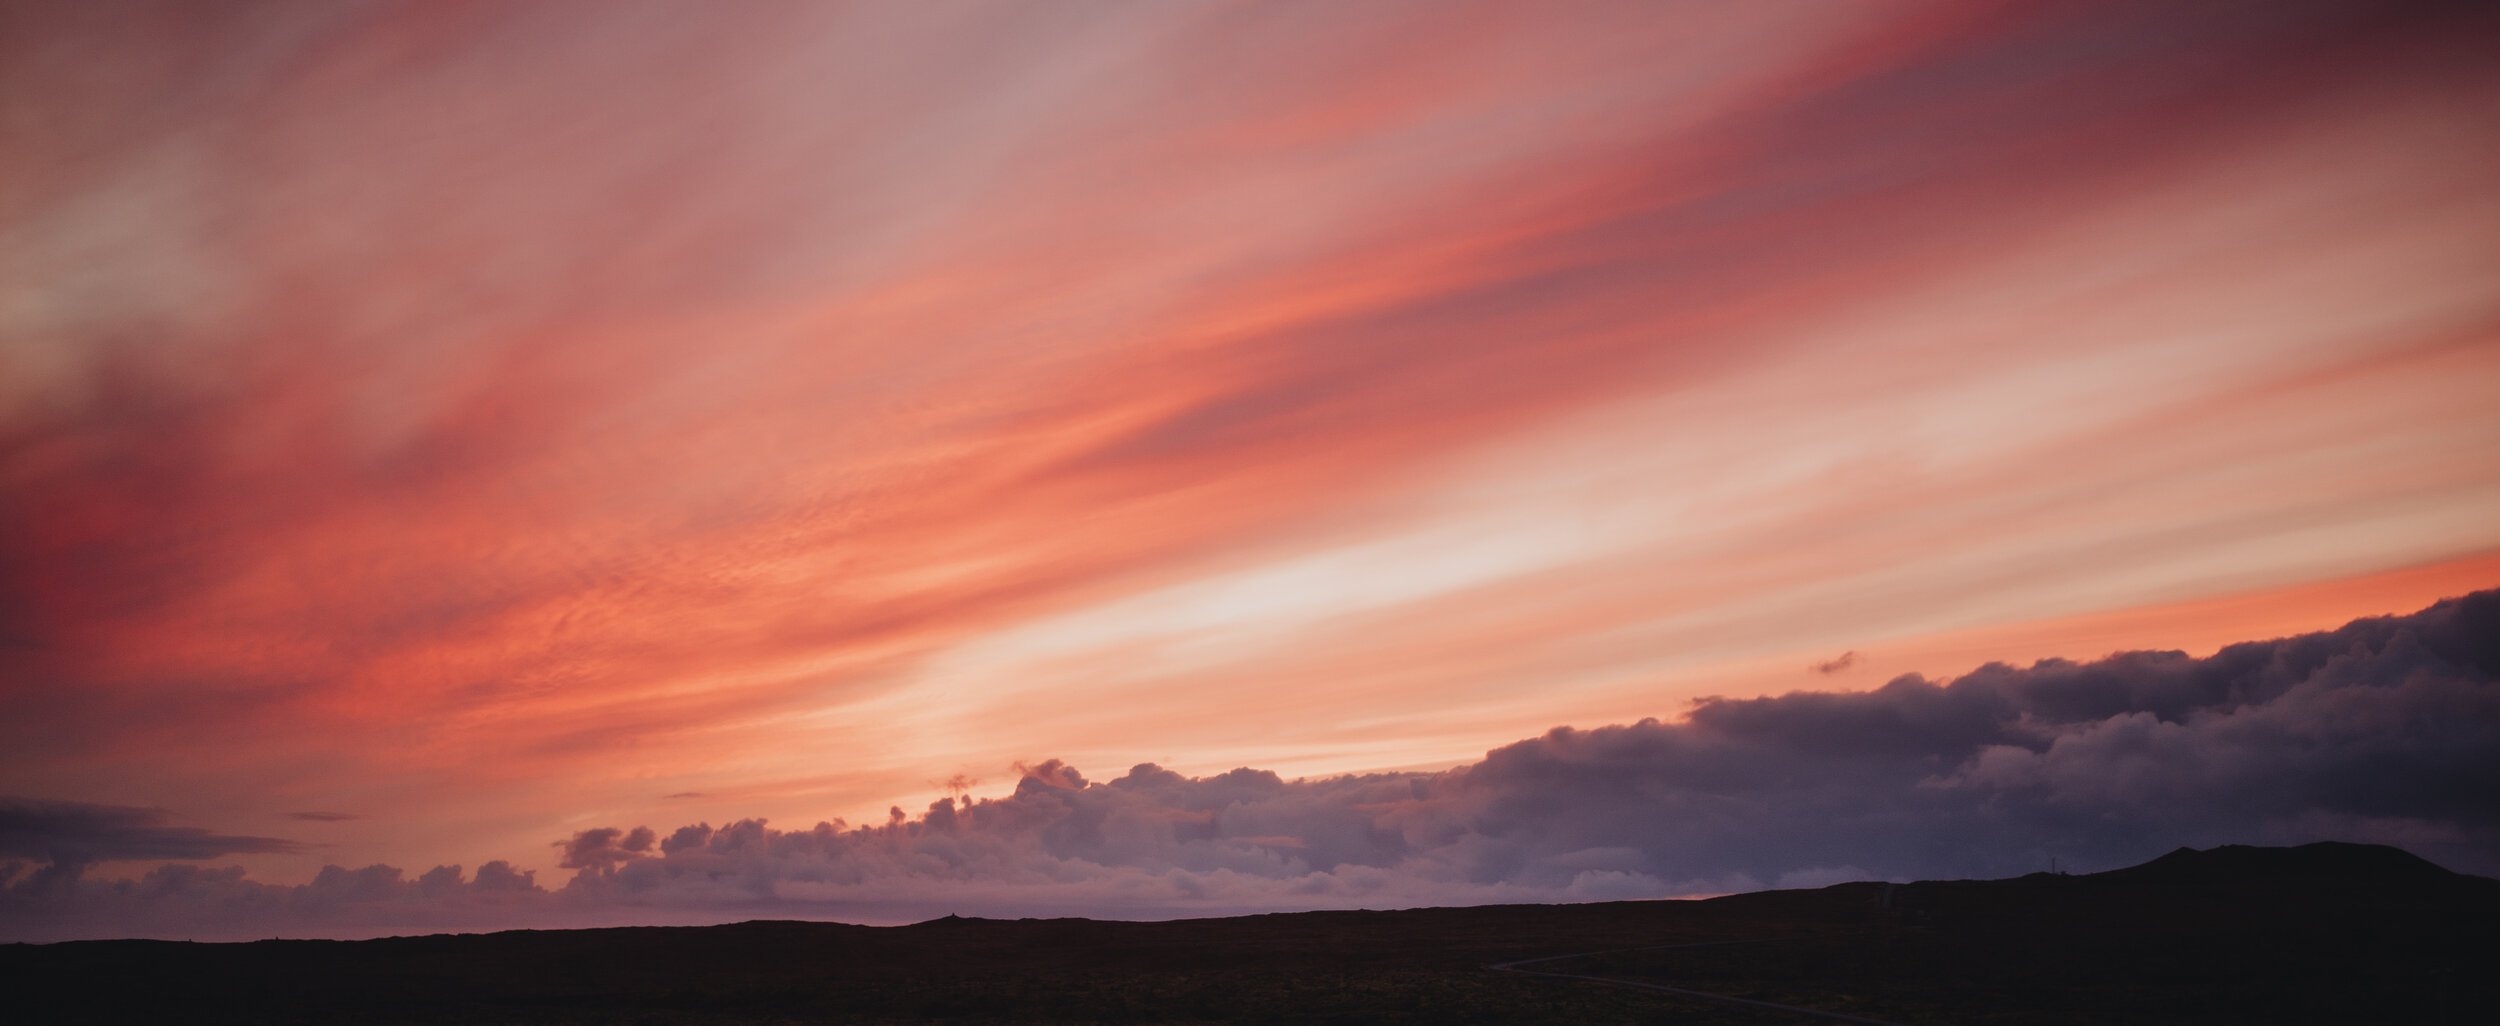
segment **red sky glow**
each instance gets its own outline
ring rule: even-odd
[[[1870,691],[1895,678],[2296,636],[2500,585],[2500,75],[2489,11],[2427,4],[507,3],[0,4],[0,754],[0,793],[224,837],[210,858],[270,887],[314,886],[324,867],[510,864],[550,890],[657,854],[580,841],[599,827],[883,822],[954,793],[1005,803],[1067,765],[1098,785],[1143,762],[1195,779],[1249,766],[1292,779],[1444,771],[1555,727],[1679,721],[1701,699]],[[1838,854],[1738,876],[1619,863],[1596,842],[1552,857],[1570,898],[1765,884],[1876,864]],[[1222,828],[1271,852],[1326,846],[1300,821]],[[136,879],[168,859],[97,853],[89,882]],[[2420,830],[2425,853],[2474,862],[2482,834]],[[1367,894],[1433,898],[1411,857]],[[1976,756],[1955,780],[2011,780],[2001,758]],[[1005,870],[962,893],[1024,901]],[[1467,896],[1536,897],[1524,875]],[[1260,873],[1180,858],[1171,873]]]

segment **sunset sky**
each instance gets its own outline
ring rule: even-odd
[[[777,901],[860,922],[918,915],[920,899],[1080,913],[1653,896],[1948,870],[2030,869],[2049,847],[2109,863],[2191,840],[2403,839],[2451,867],[2500,871],[2500,827],[2420,796],[2500,780],[2488,603],[2423,614],[2418,634],[2345,634],[2253,703],[2049,712],[2058,674],[2186,667],[2234,642],[2316,632],[2500,585],[2500,42],[2491,6],[2388,3],[1285,3],[0,3],[0,864],[0,937],[215,933],[146,903],[193,874],[266,916],[255,933],[746,918]],[[1451,812],[1449,789],[1653,734],[1692,747],[1740,714],[1978,693],[2003,723],[2101,738],[2174,729],[2183,759],[2274,736],[2214,719],[2349,685],[2431,703],[2337,722],[2406,756],[2385,800],[2301,792],[2244,838],[2156,824],[1962,858],[1977,834],[1865,853],[1805,827],[1776,851],[1603,838],[1495,858],[1456,838],[1570,834]],[[755,821],[786,869],[645,905],[604,896]],[[2050,786],[2067,743],[2043,733],[1956,751],[1901,787]],[[1064,799],[1064,816],[979,857],[847,832],[935,837],[958,813]],[[1724,813],[1623,783],[1624,808],[1697,836]],[[1889,714],[1813,728],[1828,751],[1876,750]]]

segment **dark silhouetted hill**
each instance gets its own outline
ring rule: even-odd
[[[2268,887],[2446,887],[2470,880],[2401,849],[2380,845],[2323,842],[2287,848],[2228,845],[2206,850],[2181,848],[2141,865],[2095,875],[2091,878],[2113,884],[2211,888]]]
[[[2461,1023],[2493,1021],[2500,993],[2492,978],[2500,882],[2455,874],[2390,847],[2324,843],[2294,848],[2183,850],[2113,873],[1899,884],[1860,883],[1705,900],[1285,914],[1160,923],[956,918],[890,929],[800,922],[236,944],[127,941],[0,946],[10,1022],[326,1023],[1271,1022],[1801,1023],[1812,1019],[1638,989],[1488,971],[1488,964],[1586,951],[1536,968],[1679,987],[1906,1023]]]

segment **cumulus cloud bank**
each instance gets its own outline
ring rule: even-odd
[[[329,870],[303,887],[259,886],[235,871],[166,866],[135,881],[103,882],[8,869],[7,906],[16,933],[201,931],[238,918],[258,929],[378,931],[390,924],[508,925],[805,915],[889,922],[939,914],[1173,916],[1275,909],[1656,897],[1875,878],[1998,876],[2043,868],[2051,854],[2077,869],[2112,868],[2183,845],[2351,840],[2399,844],[2466,872],[2500,872],[2500,821],[2487,798],[2500,790],[2500,592],[2482,592],[2407,616],[2360,620],[2335,631],[2231,646],[2205,659],[2174,652],[2128,652],[2097,661],[1988,666],[1944,683],[1906,675],[1873,690],[1698,701],[1683,720],[1552,731],[1451,771],[1290,780],[1253,768],[1193,778],[1146,763],[1101,781],[1055,760],[1029,765],[1012,795],[989,799],[947,798],[869,826],[831,822],[785,831],[756,819],[672,829],[601,827],[556,842],[572,880],[554,889],[494,862],[470,879],[448,866],[409,880],[388,866]],[[45,857],[12,834],[10,854]]]

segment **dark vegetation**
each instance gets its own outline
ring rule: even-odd
[[[1547,960],[1523,968],[1646,981],[1908,1023],[2468,1023],[2500,1020],[2500,882],[2450,873],[2392,848],[2314,844],[2303,848],[2184,850],[2142,866],[2103,874],[1890,885],[1864,883],[1697,901],[1286,914],[1163,923],[949,919],[890,929],[801,922],[237,944],[126,941],[0,946],[9,1021],[239,1023],[801,1023],[915,1021],[1784,1023],[1815,1019],[1612,985],[1488,971],[1489,963],[1637,946],[1747,941]]]

